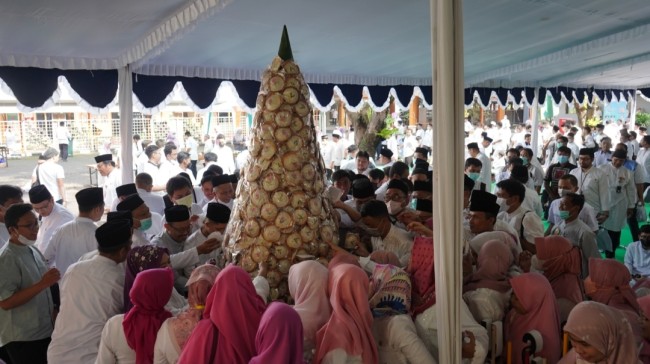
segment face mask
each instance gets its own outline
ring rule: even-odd
[[[469,174],[468,172],[468,177],[474,181],[476,182],[480,177],[480,173],[476,172],[470,172]]]
[[[650,238],[645,238],[647,239],[640,239],[640,241],[643,247],[647,249],[650,248]]]
[[[147,219],[140,220],[140,225],[139,230],[144,232],[145,231],[151,228],[152,224],[152,220],[151,218],[147,218]]]
[[[561,210],[560,209],[559,214],[560,219],[565,220],[569,218],[570,216],[570,212],[565,210]]]
[[[184,197],[176,200],[176,204],[186,206],[186,207],[191,208],[191,207],[193,203],[193,198],[192,194],[189,195]]]
[[[562,155],[558,156],[558,162],[561,164],[567,163],[569,159],[569,157],[567,156]]]
[[[360,223],[356,226],[358,226],[368,235],[369,235],[373,237],[377,237],[381,236],[381,234],[377,228],[373,228],[368,226],[363,223]]]
[[[558,143],[560,142],[556,143],[556,147],[559,148],[564,146],[564,143]]]
[[[410,208],[414,210],[416,209],[417,205],[417,198],[412,198],[410,204]]]
[[[567,194],[571,192],[567,189],[558,188],[558,192],[559,196],[563,197],[567,195]]]
[[[528,165],[529,161],[528,162],[528,158],[524,157],[521,157],[523,165],[525,166]]]
[[[501,206],[505,208],[509,207],[508,202],[507,204],[507,199],[501,198],[498,197],[496,203],[500,206]]]
[[[22,244],[26,246],[30,246],[34,245],[36,241],[28,239],[22,235],[19,235],[18,237],[18,241]]]
[[[387,204],[388,213],[393,216],[398,214],[399,213],[403,210],[403,208],[400,202],[390,200]]]

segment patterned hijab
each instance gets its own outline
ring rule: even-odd
[[[377,264],[370,279],[370,298],[369,302],[372,311],[373,317],[394,316],[395,315],[408,314],[411,307],[411,281],[409,275],[403,270],[393,265],[385,265]]]
[[[124,313],[127,313],[133,306],[130,297],[130,292],[136,277],[142,271],[161,267],[162,259],[165,253],[169,255],[169,251],[165,248],[160,247],[153,245],[146,245],[132,248],[127,255],[126,262],[126,267],[124,289]]]
[[[434,260],[433,239],[426,237],[415,237],[409,265],[407,270],[411,277],[412,285],[412,315],[414,317],[423,312],[436,303]]]

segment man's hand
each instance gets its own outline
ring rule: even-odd
[[[598,213],[596,217],[597,222],[600,224],[604,223],[607,219],[609,216],[609,212],[607,211],[603,211],[599,213]]]
[[[412,222],[407,225],[407,230],[410,231],[414,232],[419,235],[421,235],[427,237],[433,237],[433,231],[420,222]]]
[[[634,212],[634,208],[628,208],[627,211],[627,218],[629,218],[633,216]]]
[[[61,277],[61,275],[58,269],[54,268],[50,268],[42,277],[40,281],[41,284],[45,286],[45,288],[51,287],[53,285],[59,281]]]
[[[197,246],[197,252],[202,255],[202,254],[206,254],[210,253],[215,250],[221,246],[221,242],[215,238],[211,238],[213,239],[208,239],[201,244],[201,245]]]

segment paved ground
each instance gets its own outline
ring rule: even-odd
[[[59,162],[63,167],[65,171],[65,187],[67,206],[75,215],[79,212],[74,195],[80,190],[90,186],[89,175],[87,164],[95,164],[93,155],[76,155],[72,157],[69,157],[67,162]],[[0,184],[11,184],[16,185],[24,189],[28,189],[31,183],[31,175],[36,165],[37,157],[26,157],[19,159],[9,159],[8,168],[0,168]],[[28,197],[25,193],[24,199],[28,203]]]

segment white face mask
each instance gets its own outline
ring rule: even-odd
[[[558,188],[558,192],[559,196],[563,197],[567,195],[567,194],[571,192],[570,190],[566,189]]]
[[[192,194],[189,194],[189,195],[182,198],[176,200],[176,204],[185,206],[189,208],[191,208],[191,207],[193,203],[193,198]]]
[[[18,237],[18,241],[22,244],[26,246],[30,246],[34,245],[36,241],[28,239],[22,235],[19,235]]]
[[[387,209],[389,214],[394,216],[395,215],[399,214],[403,209],[402,203],[395,201],[392,200],[387,203]]]
[[[500,206],[505,209],[507,209],[509,206],[506,199],[498,197],[496,203]]]

